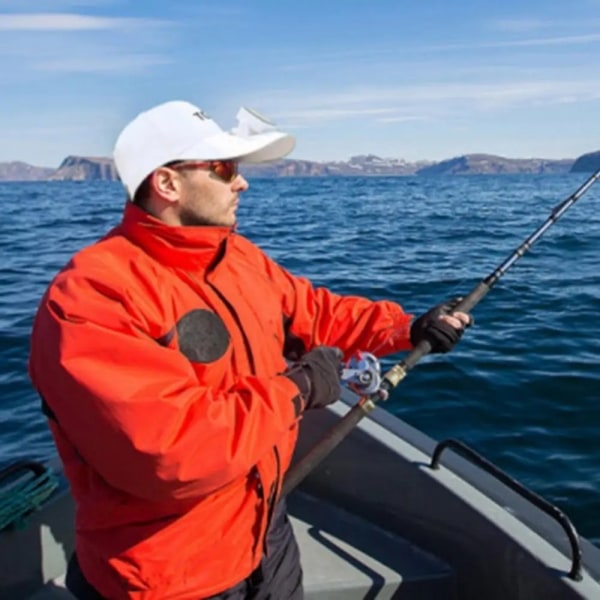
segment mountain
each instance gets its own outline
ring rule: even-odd
[[[575,161],[571,169],[571,172],[594,172],[600,170],[600,151],[595,151],[597,152],[588,153],[581,156]]]
[[[263,164],[253,164],[247,163],[242,165],[240,169],[244,176],[255,177],[311,177],[328,176],[332,174],[329,169],[326,163],[320,163],[303,160],[284,160],[286,159]]]
[[[73,180],[77,181],[88,180],[100,180],[117,181],[119,178],[112,159],[101,157],[87,157],[68,156],[63,161],[57,170],[52,173],[49,178],[51,180]]]
[[[396,176],[417,174],[418,169],[433,163],[426,161],[411,163],[401,159],[383,158],[370,154],[351,157],[348,161],[338,161],[318,162],[302,160],[294,160],[286,159],[266,164],[245,164],[241,166],[242,173],[249,176],[280,177],[293,176],[297,177],[316,176],[354,176],[358,175],[367,176],[390,175]]]
[[[33,166],[23,162],[17,161],[5,163],[0,163],[0,181],[33,181],[46,180],[56,169]]]
[[[463,155],[439,162],[427,161],[410,162],[400,159],[379,157],[373,154],[353,156],[347,161],[332,161],[322,162],[286,159],[267,164],[242,164],[241,171],[245,176],[274,178],[285,177],[373,176],[394,176],[417,175],[422,176],[449,175],[498,174],[560,174],[578,170],[597,170],[600,166],[600,151],[581,156],[577,159],[564,159],[556,160],[535,158],[525,159],[516,159],[487,154],[473,154]],[[68,156],[57,169],[37,167],[20,162],[0,163],[0,181],[81,180],[97,180],[118,181],[118,176],[112,159],[104,157],[90,157]]]
[[[572,159],[551,160],[543,159],[512,159],[494,155],[484,154],[469,154],[442,161],[438,163],[419,169],[416,174],[425,176],[436,175],[460,175],[483,174],[517,174],[568,173],[573,163]]]

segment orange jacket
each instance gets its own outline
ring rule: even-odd
[[[377,350],[379,355],[410,348],[407,329],[410,319],[397,304],[335,295],[287,272],[246,239],[225,227],[169,227],[128,203],[121,224],[99,242],[79,252],[51,283],[38,309],[32,335],[30,375],[46,406],[51,428],[76,504],[77,558],[86,577],[103,596],[113,599],[195,599],[222,591],[248,576],[261,561],[266,528],[295,444],[298,425],[298,389],[283,373],[286,361],[317,345],[338,345],[348,354],[358,350]]]

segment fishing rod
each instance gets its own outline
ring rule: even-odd
[[[430,352],[432,347],[428,340],[423,340],[402,360],[389,369],[382,377],[379,373],[379,363],[375,357],[367,353],[362,353],[350,362],[342,372],[342,381],[350,382],[349,387],[362,394],[359,400],[330,431],[327,435],[290,469],[285,479],[282,489],[282,496],[287,495],[334,450],[337,446],[354,428],[358,423],[374,409],[378,401],[388,399],[391,391],[397,387],[419,360]],[[572,194],[556,206],[544,223],[529,236],[516,250],[485,278],[481,281],[454,307],[454,311],[470,312],[487,294],[500,279],[575,202],[584,195],[600,177],[599,169]]]

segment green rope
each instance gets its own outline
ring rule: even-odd
[[[38,509],[59,485],[57,477],[47,468],[44,473],[26,481],[16,483],[7,490],[0,493],[0,531],[11,525],[20,528],[24,527],[27,515]]]

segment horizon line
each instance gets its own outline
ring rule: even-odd
[[[361,158],[372,157],[384,160],[395,161],[400,161],[407,164],[430,163],[440,163],[464,157],[479,156],[486,156],[510,160],[518,160],[525,161],[538,160],[551,162],[568,161],[575,161],[584,156],[600,153],[600,150],[583,153],[575,157],[550,158],[539,156],[532,156],[528,157],[518,156],[509,156],[484,152],[470,152],[456,155],[442,159],[433,159],[425,158],[410,160],[399,157],[383,156],[377,154],[371,153],[353,155],[345,159],[324,159],[320,160],[304,158],[283,157],[283,158],[263,163],[247,163],[252,166],[256,166],[272,164],[281,161],[286,161],[307,162],[320,164],[331,163],[347,163],[356,158]],[[110,156],[106,156],[75,154],[67,154],[56,167],[52,166],[40,165],[29,162],[27,160],[15,159],[0,161],[0,165],[5,164],[21,164],[36,168],[45,169],[59,169],[64,162],[70,158],[79,158],[88,160],[107,161],[114,163],[114,159]]]

